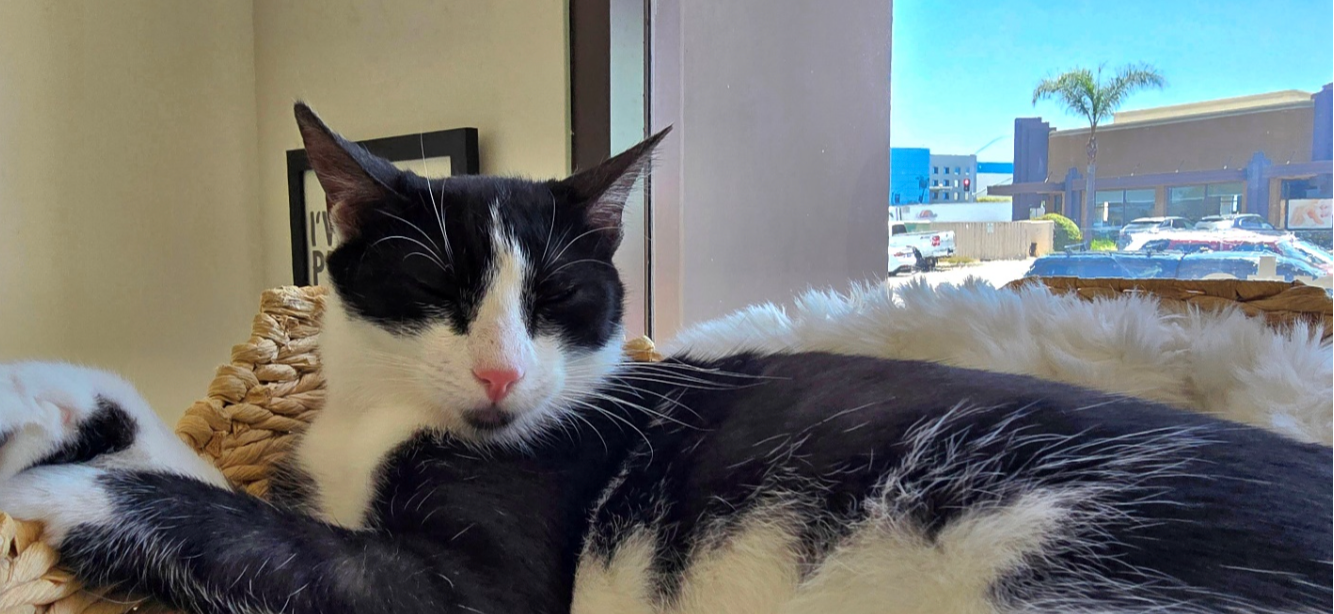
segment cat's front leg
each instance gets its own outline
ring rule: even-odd
[[[221,475],[176,438],[126,382],[103,372],[66,365],[26,363],[0,366],[0,498],[0,510],[17,518],[45,523],[45,539],[59,550],[64,564],[89,585],[118,587],[188,611],[219,614],[360,612],[405,614],[448,611],[533,612],[541,608],[504,606],[506,578],[487,576],[483,567],[466,564],[471,554],[450,551],[451,542],[417,534],[405,539],[379,531],[351,531],[228,489]]]
[[[70,533],[77,527],[104,528],[117,522],[110,495],[101,479],[109,474],[107,470],[87,465],[49,465],[32,468],[0,483],[0,510],[16,518],[41,522],[44,526],[43,540],[57,548],[61,547]]]

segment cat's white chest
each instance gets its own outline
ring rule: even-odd
[[[348,413],[326,411],[311,425],[297,449],[296,456],[299,465],[314,482],[317,508],[328,521],[351,528],[361,527],[378,485],[377,474],[390,452],[410,437],[421,427],[417,421],[401,420],[386,420],[380,411]]]

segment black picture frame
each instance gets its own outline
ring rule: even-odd
[[[371,153],[393,162],[403,162],[426,158],[450,157],[450,175],[479,174],[478,131],[474,128],[457,128],[447,130],[372,139],[357,142]],[[312,169],[304,149],[286,151],[293,283],[299,286],[310,285],[307,244],[309,238],[306,225],[304,174]]]

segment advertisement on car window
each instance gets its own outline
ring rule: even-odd
[[[1334,199],[1326,198],[1318,199],[1292,199],[1288,201],[1287,214],[1287,229],[1328,229],[1334,227],[1334,217],[1331,213],[1331,208],[1334,203]]]

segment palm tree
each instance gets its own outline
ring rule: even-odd
[[[1034,106],[1041,100],[1055,99],[1070,114],[1080,116],[1089,122],[1090,132],[1086,150],[1088,159],[1085,192],[1085,207],[1078,224],[1082,227],[1087,227],[1089,215],[1095,205],[1095,187],[1097,144],[1096,136],[1097,128],[1102,121],[1109,120],[1129,95],[1139,90],[1150,88],[1161,89],[1167,84],[1161,73],[1147,62],[1122,66],[1111,79],[1104,83],[1103,76],[1104,64],[1100,64],[1096,70],[1077,68],[1053,77],[1043,79],[1034,90],[1032,102]]]

